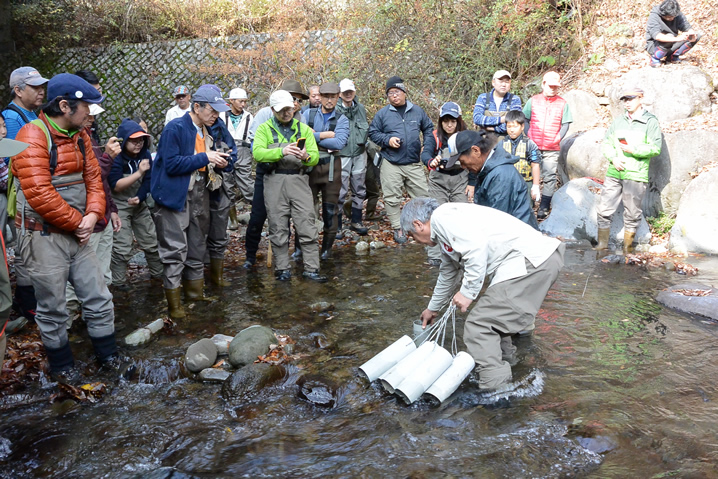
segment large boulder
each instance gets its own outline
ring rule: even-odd
[[[718,161],[718,132],[714,131],[694,130],[687,130],[665,135],[663,147],[661,154],[651,160],[649,172],[649,187],[643,203],[644,213],[648,216],[656,216],[660,210],[670,214],[676,213],[685,190],[694,177],[690,174],[699,171],[707,164],[713,161]]]
[[[711,109],[710,95],[713,90],[712,78],[707,73],[695,66],[682,66],[671,65],[666,68],[652,68],[648,67],[630,71],[616,80],[608,91],[612,113],[614,117],[623,113],[623,106],[620,101],[621,92],[628,87],[637,86],[645,90],[644,101],[644,106],[658,117],[661,122],[667,122],[687,118],[704,113],[710,113]]]
[[[272,329],[258,325],[253,325],[241,331],[231,342],[229,346],[229,360],[233,367],[241,367],[254,362],[258,356],[267,354],[269,350],[270,345],[279,343]]]
[[[597,223],[596,210],[600,200],[600,193],[604,186],[588,178],[572,180],[557,191],[553,196],[551,213],[547,219],[540,224],[539,230],[553,237],[559,236],[566,240],[572,240],[576,241],[584,239],[596,242],[598,229]],[[614,243],[623,243],[623,205],[621,204],[612,218],[610,238]],[[650,231],[646,220],[642,218],[635,239],[640,243],[647,243],[651,237]]]
[[[562,158],[565,158],[565,164],[562,160],[562,181],[564,185],[573,179],[588,177],[600,179],[604,178],[608,166],[608,162],[604,157],[602,153],[602,143],[606,130],[605,128],[593,129],[568,138],[561,143],[561,152]]]
[[[681,198],[674,227],[671,231],[670,242],[671,249],[680,252],[699,252],[713,254],[718,254],[718,199],[718,168],[714,168],[702,173],[689,184]]]
[[[570,125],[567,135],[588,130],[594,127],[599,120],[598,113],[600,106],[595,95],[582,90],[572,90],[560,95],[568,102],[573,121]]]
[[[675,310],[686,313],[702,316],[718,321],[718,290],[710,286],[698,283],[688,283],[676,285],[658,293],[656,300],[663,305]],[[704,296],[692,295],[697,293],[704,294],[708,291],[711,291]]]

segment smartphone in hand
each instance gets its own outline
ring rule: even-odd
[[[297,141],[297,148],[301,150],[302,150],[305,148],[306,138],[299,138]]]
[[[628,145],[627,140],[624,138],[618,138],[619,143],[623,144],[624,145]]]

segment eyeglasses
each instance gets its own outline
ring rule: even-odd
[[[387,91],[387,96],[398,96],[404,92],[400,90],[392,90],[388,92]]]
[[[294,97],[293,96],[293,100],[295,103],[299,103],[299,104],[303,103],[304,100],[302,98]]]

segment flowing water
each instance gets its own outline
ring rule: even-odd
[[[477,393],[474,377],[438,408],[424,401],[408,406],[358,376],[358,367],[403,334],[411,334],[413,321],[426,306],[438,271],[426,267],[422,250],[416,245],[356,256],[353,249],[341,249],[323,270],[334,279],[324,286],[293,278],[291,285],[277,283],[263,265],[255,275],[230,270],[233,285],[219,294],[219,301],[195,305],[173,333],[161,332],[149,343],[130,352],[140,365],[140,377],[128,383],[112,384],[108,393],[99,403],[44,402],[4,409],[0,430],[0,477],[24,478],[225,477],[647,477],[718,477],[717,325],[671,312],[653,301],[657,291],[687,279],[667,270],[596,263],[594,252],[569,247],[565,267],[542,307],[534,336],[517,340],[519,362],[513,369],[519,393],[490,399]],[[182,373],[181,359],[187,347],[198,339],[220,333],[232,335],[252,324],[263,324],[296,340],[295,353],[302,357],[287,368],[286,377],[253,394],[230,400],[223,399],[220,385],[196,382]],[[116,295],[117,330],[119,338],[163,314],[163,292],[142,282],[133,291]],[[317,407],[297,397],[298,379],[308,373],[337,385],[334,408]],[[689,260],[701,269],[695,280],[718,285],[718,258],[699,258]],[[78,359],[87,361],[90,354],[86,333],[71,336]],[[42,383],[31,386],[28,397],[47,396],[56,390],[54,384]],[[333,303],[332,311],[317,313],[309,306],[321,300]]]

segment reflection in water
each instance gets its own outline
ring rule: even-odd
[[[592,251],[567,250],[566,267],[543,306],[533,336],[516,339],[519,363],[514,367],[516,389],[492,396],[481,396],[470,379],[453,396],[438,408],[422,401],[409,406],[359,377],[356,368],[403,334],[411,334],[412,322],[427,305],[437,270],[427,268],[422,248],[412,246],[359,256],[342,249],[323,271],[333,280],[323,285],[303,281],[296,274],[290,285],[276,282],[265,267],[253,275],[229,271],[234,286],[214,292],[219,301],[195,304],[173,333],[164,332],[133,353],[140,373],[134,382],[111,385],[111,392],[98,404],[48,406],[46,402],[6,409],[0,427],[0,477],[151,477],[170,477],[175,471],[200,477],[359,477],[649,477],[660,474],[702,477],[714,475],[718,449],[715,441],[717,345],[715,326],[664,311],[652,298],[658,290],[684,279],[666,271],[594,263]],[[180,362],[187,345],[218,333],[233,334],[252,324],[264,324],[296,340],[295,353],[303,355],[283,379],[238,400],[223,400],[220,385],[199,383],[186,377]],[[163,292],[141,286],[117,299],[118,334],[122,336],[163,314]],[[297,395],[302,384],[324,378],[336,400],[330,407],[317,407]],[[706,258],[697,280],[716,283],[717,262]],[[310,306],[322,300],[335,305],[326,311],[314,312]],[[89,360],[90,352],[82,340],[77,347],[82,360]],[[39,397],[53,389],[39,386],[26,397]]]

